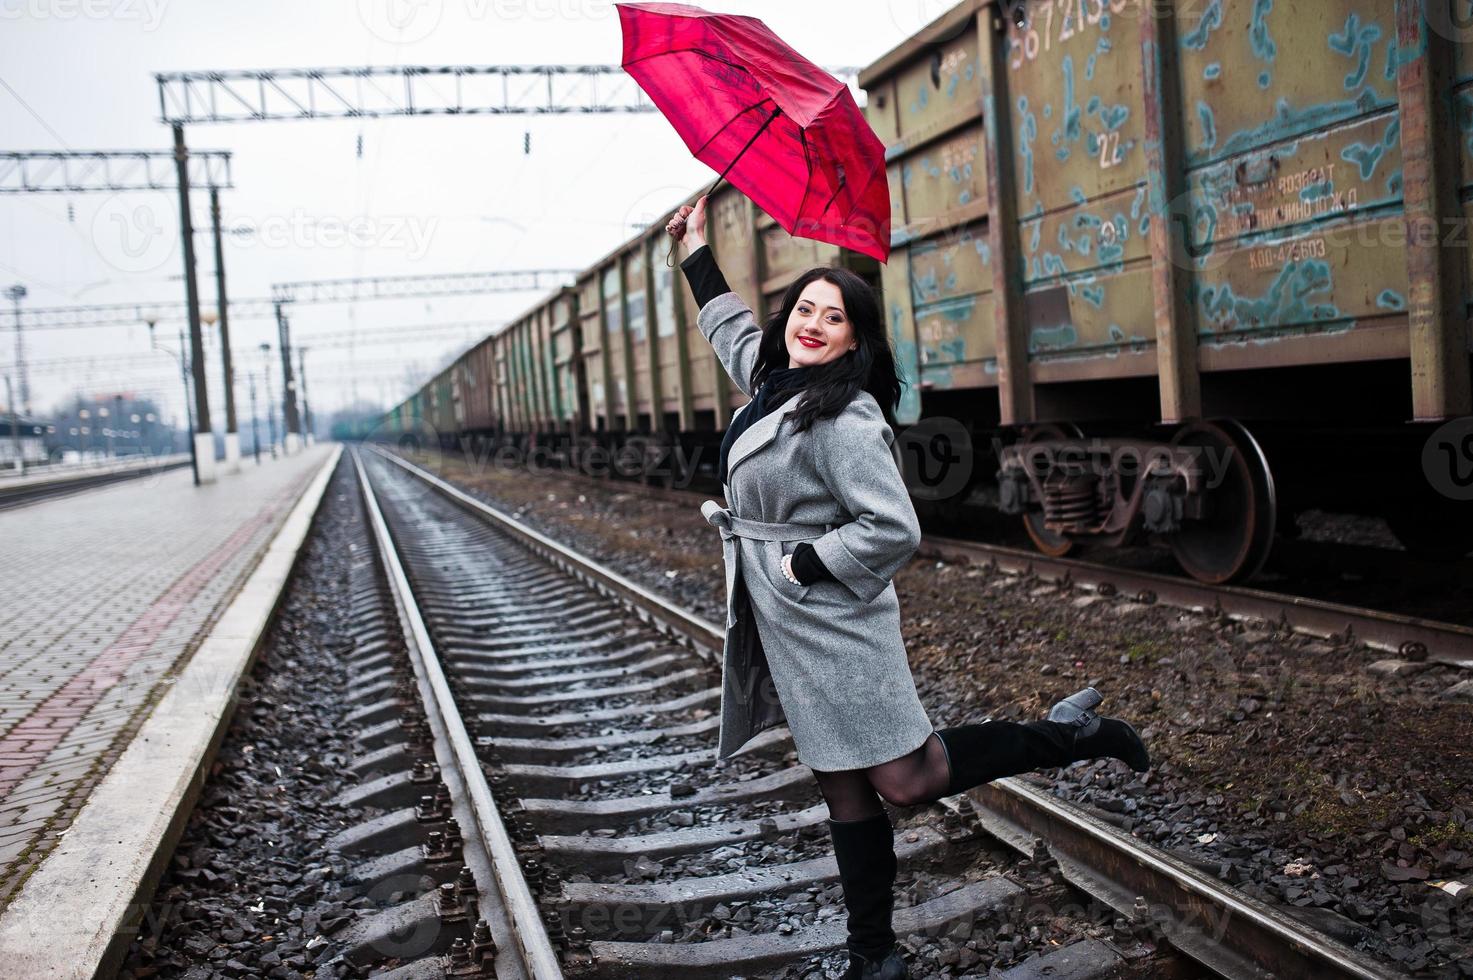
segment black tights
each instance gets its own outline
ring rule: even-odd
[[[1120,735],[1108,743],[1096,744],[1091,752],[1080,756],[1074,751],[1078,726],[1046,720],[1016,723],[999,719],[935,730],[920,747],[898,758],[866,768],[835,771],[814,771],[833,820],[848,821],[869,819],[883,811],[881,799],[899,807],[921,805],[1005,776],[1065,765],[1075,760],[1131,750]]]
[[[945,795],[950,782],[950,773],[945,748],[934,731],[921,746],[904,756],[866,768],[832,771],[813,770],[832,818],[841,821],[863,820],[883,812],[881,798],[895,806],[910,806],[933,802]]]

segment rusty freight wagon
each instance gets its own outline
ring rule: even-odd
[[[453,367],[408,399],[398,411],[405,429],[423,418],[447,447],[460,446],[480,454],[503,447],[542,447],[546,456],[595,471],[642,477],[652,483],[683,485],[698,473],[714,477],[720,438],[733,413],[748,400],[729,380],[695,322],[698,310],[678,268],[664,264],[670,241],[660,222],[597,261],[570,286],[546,298],[461,356]],[[783,291],[803,271],[815,265],[845,265],[879,287],[879,266],[873,259],[835,246],[792,237],[736,190],[726,186],[711,199],[708,239],[732,288],[769,313],[779,305]],[[574,458],[569,451],[602,449],[603,466],[590,454]],[[453,416],[444,410],[452,397],[459,407]],[[453,395],[446,384],[454,377]]]
[[[458,362],[437,375],[432,385],[432,394],[431,421],[437,430],[443,432],[456,432],[460,430],[460,409],[459,386],[457,379],[461,362]]]
[[[538,305],[534,310],[513,322],[496,336],[494,343],[502,369],[498,376],[502,414],[514,431],[529,433],[555,433],[573,423],[577,402],[568,402],[569,387],[565,379],[558,378],[560,370],[565,374],[572,360],[564,360],[560,369],[556,350],[558,344],[566,345],[571,294],[563,293]]]
[[[897,412],[902,460],[919,509],[954,518],[962,500],[985,500],[1020,518],[1040,550],[1061,556],[1082,542],[1165,544],[1191,575],[1210,582],[1249,578],[1307,507],[1381,515],[1410,550],[1451,557],[1473,549],[1467,449],[1454,429],[1470,416],[1466,205],[1473,179],[1473,58],[1459,20],[1407,0],[1001,0],[966,0],[860,73],[868,120],[887,145],[895,246],[888,263],[789,235],[729,186],[712,198],[707,238],[731,287],[766,315],[799,272],[813,265],[845,265],[881,288],[891,338],[907,388]],[[663,217],[463,359],[458,396],[437,378],[406,404],[408,417],[437,419],[448,437],[636,451],[654,483],[712,475],[721,432],[744,399],[716,363],[677,269],[666,268]],[[457,396],[467,411],[438,416]]]
[[[462,431],[468,434],[487,432],[494,426],[494,379],[491,360],[495,337],[489,337],[480,341],[458,359],[456,363],[462,370],[462,424]]]
[[[683,483],[695,474],[714,475],[720,437],[732,415],[747,399],[726,377],[696,323],[698,310],[678,268],[665,265],[670,242],[661,221],[601,259],[581,276],[575,289],[577,362],[581,364],[584,443],[612,453],[619,472],[662,484]],[[791,237],[740,193],[727,186],[712,196],[707,238],[731,287],[767,313],[776,308],[784,290],[806,267],[841,264],[862,272],[878,287],[878,266],[873,260],[837,247]]]
[[[869,121],[888,146],[895,250],[884,270],[884,300],[902,368],[919,383],[902,422],[948,416],[997,449],[953,454],[978,482],[996,479],[999,506],[1021,516],[1039,549],[1058,556],[1084,540],[1116,544],[1154,536],[1195,576],[1212,582],[1245,578],[1261,566],[1277,533],[1293,533],[1295,512],[1310,506],[1383,515],[1408,548],[1459,555],[1473,547],[1469,507],[1429,486],[1422,459],[1437,423],[1470,414],[1465,199],[1470,179],[1470,40],[1451,21],[1427,23],[1420,3],[1397,0],[1034,0],[998,3],[968,0],[862,72]]]

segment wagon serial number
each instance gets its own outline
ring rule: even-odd
[[[1289,262],[1312,258],[1324,258],[1327,254],[1327,247],[1323,237],[1291,241],[1278,246],[1256,248],[1251,251],[1249,257],[1250,270],[1276,269]]]
[[[1106,13],[1121,14],[1129,7],[1140,6],[1142,0],[1044,0],[1026,5],[1027,19],[1023,27],[1010,34],[1011,69],[1017,70],[1026,63],[1037,59],[1040,53],[1050,51],[1055,43],[1062,44],[1082,32],[1085,26],[1097,27]]]

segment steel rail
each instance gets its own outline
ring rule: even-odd
[[[1358,980],[1389,980],[1402,974],[1391,972],[1326,935],[1237,890],[1230,889],[1160,850],[1141,845],[1126,833],[1091,816],[1073,804],[1049,796],[1042,788],[1011,776],[968,791],[985,830],[1027,855],[1033,850],[1032,840],[1042,837],[1066,879],[1128,918],[1150,917],[1173,947],[1221,976],[1231,978],[1343,977]]]
[[[1269,621],[1293,631],[1326,639],[1336,638],[1359,643],[1414,659],[1425,658],[1464,669],[1473,669],[1473,629],[1463,626],[1292,595],[1274,593],[1242,586],[1208,584],[1151,572],[1137,571],[1070,558],[1054,558],[1018,548],[926,535],[918,553],[941,558],[960,556],[973,563],[980,557],[997,569],[1023,575],[1034,573],[1074,587],[1124,594],[1150,593],[1148,600],[1195,611],[1220,611],[1233,619]]]
[[[1241,586],[1207,584],[1181,577],[1068,558],[1051,558],[1039,552],[1007,546],[926,534],[917,552],[918,556],[989,563],[999,571],[1022,575],[1035,574],[1076,588],[1138,596],[1149,592],[1148,601],[1199,612],[1219,611],[1235,620],[1272,622],[1282,629],[1322,639],[1352,640],[1411,660],[1421,657],[1463,669],[1473,669],[1473,628],[1459,625]],[[665,501],[676,495],[694,499],[712,496],[691,490],[649,487],[636,483],[618,484],[618,491]],[[590,481],[605,489],[606,481]]]
[[[521,957],[522,975],[531,980],[562,980],[563,974],[558,956],[550,940],[487,781],[472,738],[463,721],[394,542],[361,459],[356,449],[353,457],[372,531],[409,640],[408,653],[425,696],[425,715],[440,732],[469,807],[474,833],[488,856],[498,895],[486,894],[493,882],[477,879],[482,908],[503,907]]]
[[[1155,848],[1146,846],[1075,805],[1053,797],[1025,780],[1009,777],[968,791],[985,830],[1026,855],[1032,853],[1034,839],[1043,838],[1063,873],[1079,888],[1127,917],[1139,917],[1141,900],[1170,945],[1225,978],[1309,976],[1385,980],[1398,976],[1323,933],[1196,870]],[[714,644],[719,651],[723,633],[716,625],[677,607],[621,575],[585,557],[397,455],[374,446],[374,451],[481,519],[505,531],[575,575],[624,602],[649,621],[675,635],[685,630],[696,645]],[[1037,556],[1016,552],[1036,562]]]
[[[532,551],[604,594],[625,602],[636,616],[672,639],[714,663],[724,645],[725,632],[716,625],[672,603],[629,578],[589,559],[492,505],[479,500],[397,455],[374,446],[372,450],[427,483],[450,500],[484,519],[488,519]]]

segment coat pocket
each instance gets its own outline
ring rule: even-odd
[[[801,541],[807,539],[795,539],[790,541],[764,541],[765,557],[764,565],[768,579],[774,590],[795,601],[801,601],[809,590],[810,586],[790,581],[783,573],[782,560],[785,555],[791,555]]]

